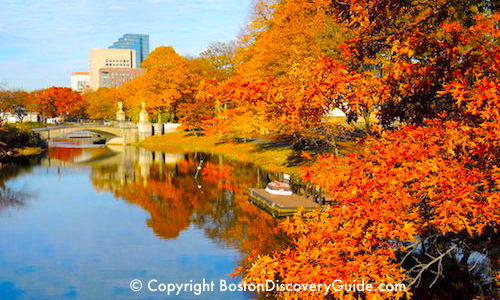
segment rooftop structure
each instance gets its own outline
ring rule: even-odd
[[[108,48],[113,49],[134,49],[136,53],[137,60],[136,61],[135,68],[140,68],[141,64],[146,58],[149,53],[149,35],[145,34],[125,34],[115,42]]]
[[[82,92],[86,89],[89,88],[90,82],[90,76],[89,72],[73,72],[71,75],[71,88],[75,91]]]

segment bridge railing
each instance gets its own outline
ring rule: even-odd
[[[82,123],[66,124],[55,126],[49,126],[43,127],[33,128],[33,131],[43,131],[60,129],[73,128],[84,127],[82,128],[89,127],[95,127],[128,128],[137,128],[137,124],[136,124],[132,122],[125,122],[109,121],[111,122],[101,123]]]
[[[36,132],[39,131],[45,131],[58,129],[62,129],[76,127],[73,125],[61,125],[57,126],[48,126],[44,127],[32,128],[32,130]]]

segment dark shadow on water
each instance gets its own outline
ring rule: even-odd
[[[7,163],[0,164],[0,211],[4,210],[11,207],[21,207],[25,206],[27,201],[31,196],[29,193],[23,190],[17,190],[5,186],[5,182],[12,178],[19,176],[25,173],[31,172],[32,168],[40,162],[41,156],[34,156],[30,157],[19,157],[12,159]]]
[[[0,211],[10,207],[21,207],[25,205],[26,200],[29,196],[30,195],[24,193],[21,191],[16,191],[6,187],[1,187],[0,190]]]

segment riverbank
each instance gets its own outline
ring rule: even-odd
[[[14,158],[24,156],[31,156],[38,155],[44,152],[46,145],[31,129],[19,128],[13,125],[6,125],[4,126],[0,126],[0,161],[7,161]]]
[[[258,139],[245,143],[236,143],[222,140],[217,137],[209,136],[199,136],[189,135],[185,132],[175,132],[166,134],[162,136],[151,136],[139,144],[150,151],[160,151],[176,153],[197,152],[203,152],[215,154],[221,154],[231,159],[252,163],[261,168],[271,171],[290,173],[297,173],[300,167],[290,165],[289,158],[294,156],[295,152],[287,145],[275,142]]]

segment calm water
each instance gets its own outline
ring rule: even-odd
[[[226,160],[222,157],[199,154],[152,153],[135,147],[95,148],[51,148],[47,156],[35,162],[7,166],[0,170],[0,299],[229,299],[254,299],[254,294],[239,292],[217,293],[219,280],[238,283],[228,275],[245,261],[245,256],[250,250],[268,251],[281,243],[276,220],[247,201],[244,190],[251,186],[263,186],[278,175],[264,172],[250,165]],[[157,279],[159,283],[194,283],[214,280],[216,292],[208,292],[196,297],[191,291],[168,297],[162,292],[146,292],[149,279]],[[140,292],[132,292],[129,286],[131,279],[139,279],[145,285]]]

